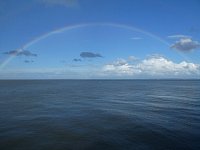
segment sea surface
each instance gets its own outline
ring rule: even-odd
[[[113,150],[200,150],[200,80],[9,80],[11,81],[2,80],[0,83],[0,150]]]

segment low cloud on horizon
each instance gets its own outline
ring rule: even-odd
[[[109,64],[103,66],[104,77],[105,76],[119,76],[138,77],[155,78],[159,77],[160,78],[176,78],[189,77],[187,78],[194,77],[199,77],[200,75],[200,64],[189,63],[189,62],[184,61],[177,63],[162,56],[153,56],[146,58],[134,64],[130,64],[127,59],[118,59],[115,61]]]
[[[66,69],[65,67],[60,68],[48,69],[50,68],[42,69],[27,69],[15,71],[13,70],[4,70],[3,75],[8,77],[12,76],[11,72],[15,72],[16,77],[21,77],[22,74],[29,76],[31,76],[34,74],[42,75],[44,77],[48,76],[56,78],[77,78],[81,79],[82,78],[103,78],[107,79],[114,78],[112,79],[119,78],[128,78],[132,79],[143,78],[149,79],[166,78],[183,78],[192,79],[190,78],[200,79],[200,64],[197,64],[189,62],[183,61],[179,62],[175,62],[169,59],[168,59],[161,55],[152,55],[142,59],[135,59],[134,63],[128,59],[130,58],[125,59],[121,58],[115,60],[115,61],[96,67],[98,66],[81,66],[81,71],[79,66],[78,65],[77,71],[75,68],[67,70]],[[85,69],[82,67],[86,67]],[[29,63],[28,60],[27,63]]]

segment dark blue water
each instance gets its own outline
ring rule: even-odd
[[[118,149],[151,150],[200,150],[200,80],[112,80],[46,80],[24,81],[0,81],[0,150],[73,150],[79,149],[94,150]]]

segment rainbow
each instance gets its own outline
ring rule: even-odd
[[[123,28],[131,31],[135,31],[138,32],[143,33],[143,34],[155,39],[168,46],[169,46],[169,43],[161,38],[151,33],[135,27],[123,24],[111,23],[84,23],[86,24],[81,24],[66,26],[49,32],[39,36],[35,38],[29,42],[25,44],[19,48],[18,47],[17,52],[19,52],[30,47],[32,45],[50,36],[52,36],[56,34],[58,34],[74,29],[86,27],[91,26],[109,26],[119,28]],[[10,62],[15,58],[17,54],[9,56],[4,62],[0,64],[0,70],[1,70]]]

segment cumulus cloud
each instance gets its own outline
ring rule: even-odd
[[[58,5],[66,7],[74,7],[78,6],[78,0],[37,0],[40,2],[48,6],[53,6]]]
[[[10,50],[12,51],[5,52],[3,53],[9,55],[22,56],[30,56],[37,57],[37,54],[31,53],[30,51],[26,50]]]
[[[87,52],[81,52],[80,55],[82,58],[89,58],[102,57],[102,55],[97,53]]]
[[[145,59],[141,62],[141,63],[137,65],[137,68],[141,70],[141,72],[152,75],[165,75],[180,76],[196,74],[200,74],[200,66],[199,64],[189,63],[185,61],[179,62],[181,63],[176,63],[170,60],[163,57],[151,57],[153,58]]]
[[[74,57],[73,61],[78,62],[83,61],[81,59],[75,58]]]
[[[188,52],[198,48],[200,47],[200,43],[197,41],[195,41],[190,38],[181,38],[181,39],[177,41],[172,45],[171,44],[171,48],[184,52]]]
[[[162,58],[163,57],[164,59],[164,55],[159,54],[155,53],[156,54],[147,55],[147,59],[156,58]]]
[[[142,60],[136,64],[131,64],[127,62],[129,61],[123,60],[118,60],[110,64],[105,65],[102,69],[105,75],[123,76],[136,77],[159,77],[164,78],[189,77],[199,77],[200,73],[200,64],[188,63],[190,62],[183,61],[179,63],[176,63],[166,58],[161,56],[160,57],[156,56],[158,57],[150,57]]]
[[[125,59],[119,59],[117,60],[112,63],[108,64],[103,67],[103,71],[106,73],[116,75],[132,75],[133,73],[133,68],[131,67],[134,67],[129,64],[128,63]]]
[[[111,64],[114,64],[112,65],[118,66],[122,66],[127,64],[127,61],[124,59],[119,59]]]

